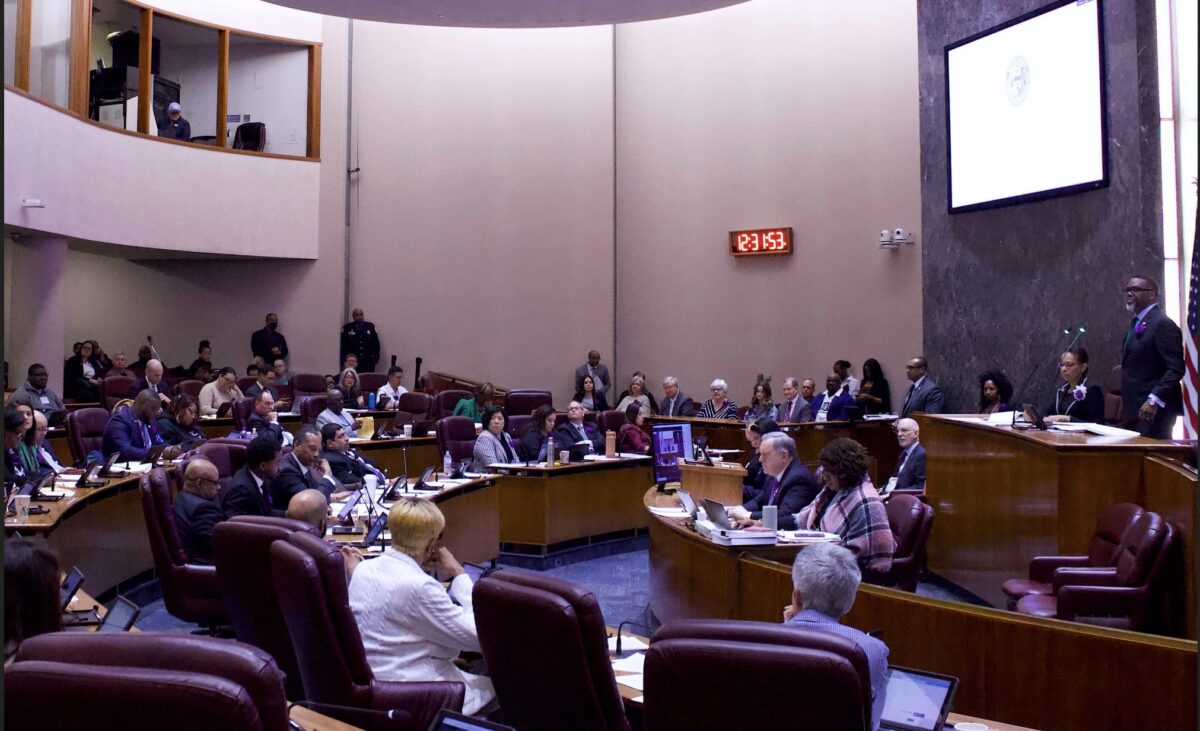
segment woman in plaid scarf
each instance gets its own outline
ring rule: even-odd
[[[881,572],[890,568],[895,547],[894,537],[889,525],[884,505],[867,475],[869,456],[863,445],[848,438],[839,438],[831,441],[822,450],[819,457],[821,467],[816,477],[825,485],[814,500],[798,514],[797,526],[813,530],[819,530],[839,535],[844,546],[854,552],[861,567]]]

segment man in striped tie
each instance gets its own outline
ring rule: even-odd
[[[1156,281],[1148,276],[1138,275],[1129,279],[1125,289],[1125,305],[1132,317],[1128,330],[1124,336],[1122,350],[1122,424],[1147,436],[1162,439],[1170,438],[1175,419],[1182,412],[1182,398],[1180,382],[1184,374],[1182,339],[1181,330],[1162,310],[1158,303],[1159,287]]]

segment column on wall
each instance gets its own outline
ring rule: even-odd
[[[10,387],[14,387],[24,382],[29,364],[40,362],[49,369],[51,387],[61,394],[66,324],[66,280],[68,244],[65,238],[38,238],[23,236],[14,241],[11,259],[11,290],[12,313],[7,341],[6,356],[9,366]]]

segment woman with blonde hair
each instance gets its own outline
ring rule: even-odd
[[[392,505],[387,519],[392,544],[378,559],[362,562],[353,573],[349,588],[350,604],[364,644],[368,663],[376,676],[384,680],[411,681],[457,681],[467,684],[463,711],[469,715],[489,710],[495,703],[495,691],[489,678],[463,671],[452,661],[462,651],[481,652],[473,611],[472,596],[473,582],[448,549],[439,545],[446,518],[435,504],[427,500],[403,497]],[[439,576],[451,579],[448,593],[439,581]]]

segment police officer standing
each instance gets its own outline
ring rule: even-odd
[[[358,372],[374,372],[380,356],[380,343],[376,328],[373,323],[365,321],[362,308],[355,308],[352,312],[353,321],[344,325],[341,331],[340,346],[340,359],[343,363],[347,355],[352,353],[358,357]]]

